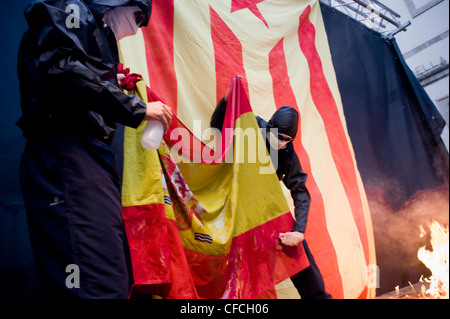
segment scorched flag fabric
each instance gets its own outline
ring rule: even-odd
[[[210,118],[218,101],[227,93],[233,75],[240,75],[253,113],[267,120],[280,106],[289,105],[298,110],[300,115],[299,132],[294,144],[304,171],[308,174],[307,186],[312,199],[306,233],[306,238],[324,278],[326,289],[335,298],[366,298],[375,296],[376,264],[372,225],[365,192],[357,167],[351,142],[348,134],[340,96],[332,63],[318,0],[154,0],[150,24],[134,37],[122,40],[120,44],[125,65],[142,75],[153,91],[171,106],[178,119],[200,139],[209,125]],[[155,176],[153,183],[148,179],[145,186],[132,185],[143,197],[152,197],[154,185],[162,182]],[[188,185],[197,181],[195,174],[184,175]],[[125,206],[140,207],[139,202],[129,201],[124,197]],[[199,202],[206,206],[200,195],[193,191]],[[253,196],[249,189],[238,196]],[[125,140],[125,156],[129,146]],[[146,170],[159,170],[147,166]],[[141,165],[148,165],[142,160]]]

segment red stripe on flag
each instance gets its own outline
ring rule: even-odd
[[[313,100],[324,122],[327,135],[330,142],[331,152],[353,213],[353,217],[355,221],[363,247],[367,265],[369,262],[369,249],[367,233],[361,196],[356,176],[356,172],[353,162],[353,158],[343,125],[342,125],[336,103],[328,84],[324,73],[320,57],[315,46],[315,28],[308,18],[312,8],[308,6],[300,17],[300,22],[298,34],[301,49],[308,62],[310,73],[310,87]]]
[[[216,299],[221,298],[256,298],[279,282],[294,275],[309,266],[307,258],[302,245],[298,247],[287,247],[279,243],[279,232],[285,232],[292,228],[293,222],[291,214],[287,213],[250,230],[233,238],[229,253],[213,256],[193,251],[183,247],[176,221],[167,219],[165,215],[164,204],[155,204],[151,205],[123,207],[123,214],[130,247],[135,283],[132,291],[147,294],[157,294],[165,298],[189,299],[198,298]]]
[[[164,136],[166,143],[172,147],[176,146],[176,151],[180,151],[186,156],[199,162],[211,164],[219,163],[223,161],[232,145],[236,120],[246,113],[252,112],[251,106],[243,86],[241,79],[237,76],[233,76],[230,86],[229,98],[225,115],[223,128],[230,128],[232,129],[224,132],[219,149],[222,152],[215,152],[207,146],[200,140],[181,122],[176,115],[172,118],[172,122]],[[151,88],[147,87],[147,97],[149,102],[159,101],[164,102]],[[180,135],[176,137],[177,134],[171,134],[178,129],[182,129],[186,134]]]
[[[242,46],[239,40],[228,26],[220,17],[214,9],[210,6],[211,33],[215,56],[216,86],[217,102],[224,97],[229,87],[233,75],[242,75],[245,79],[245,70],[243,66],[243,61]],[[248,87],[244,83],[244,87],[248,97]]]
[[[297,247],[290,247],[280,244],[279,239],[279,233],[291,231],[294,221],[290,212],[279,217],[271,220],[263,224],[233,238],[228,262],[227,283],[227,298],[256,298],[265,292],[271,289],[276,284],[290,277],[310,266],[302,244]]]
[[[172,225],[166,218],[165,208],[164,204],[151,204],[153,205],[123,207],[122,212],[128,240],[133,270],[134,283],[131,294],[136,293],[155,294],[163,296],[173,295],[179,298],[196,298],[196,292],[194,284],[191,277],[185,275],[185,271],[189,267],[180,241],[177,227]],[[171,284],[176,281],[176,285]]]
[[[171,107],[175,114],[177,113],[177,79],[174,64],[174,49],[173,45],[174,35],[174,0],[154,0],[152,14],[149,25],[142,29],[143,33],[146,50],[147,66],[150,79],[150,85],[153,91],[160,93],[163,100]]]
[[[319,265],[325,282],[327,291],[332,294],[334,298],[343,298],[343,288],[338,266],[336,252],[334,251],[332,242],[328,232],[322,230],[327,228],[323,198],[312,174],[310,160],[301,142],[301,130],[299,126],[299,134],[294,141],[294,145],[300,160],[303,170],[308,173],[307,186],[312,198],[308,220],[307,233],[308,243],[312,251],[318,253],[313,253],[316,261]],[[270,71],[273,81],[273,89],[276,107],[279,108],[284,105],[288,105],[296,109],[300,113],[290,82],[286,61],[282,38],[272,50],[269,55],[269,65]],[[319,236],[313,234],[321,234]],[[312,234],[311,238],[309,234]]]

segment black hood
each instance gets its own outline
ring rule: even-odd
[[[268,124],[270,128],[277,128],[279,133],[285,134],[293,138],[297,135],[299,120],[299,115],[297,111],[293,108],[289,106],[283,106],[275,112],[272,117],[269,121]]]
[[[117,7],[125,7],[136,6],[140,8],[143,12],[145,14],[146,18],[142,26],[146,26],[149,21],[152,9],[152,0],[82,0],[89,8],[96,18],[96,19],[101,20],[107,11]]]

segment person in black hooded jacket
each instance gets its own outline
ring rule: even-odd
[[[128,248],[121,211],[121,179],[115,152],[110,146],[118,123],[135,128],[144,120],[157,119],[167,128],[173,115],[169,107],[159,102],[146,104],[136,96],[128,96],[119,87],[117,72],[119,60],[117,41],[126,36],[135,34],[139,27],[147,25],[151,14],[151,0],[40,0],[32,3],[24,10],[29,29],[23,35],[18,55],[18,70],[23,114],[17,122],[27,140],[20,167],[20,178],[27,214],[31,242],[41,284],[39,296],[45,298],[127,298],[132,280]]]
[[[266,133],[266,145],[275,167],[277,176],[286,186],[290,191],[294,202],[295,210],[295,222],[291,232],[284,233],[280,233],[280,240],[282,244],[289,246],[294,246],[303,245],[310,264],[310,266],[292,277],[291,279],[302,299],[331,299],[331,295],[326,292],[322,276],[308,246],[304,235],[306,227],[311,199],[305,184],[307,178],[307,174],[303,172],[300,162],[296,153],[292,142],[295,138],[297,134],[299,121],[299,114],[295,109],[289,106],[283,106],[276,111],[268,122],[256,115],[257,122],[264,135]],[[211,118],[210,127],[222,130],[226,110],[228,93],[218,104]]]

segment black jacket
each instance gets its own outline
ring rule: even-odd
[[[146,104],[136,96],[127,96],[117,85],[117,67],[119,60],[116,40],[111,29],[101,21],[106,11],[119,6],[138,6],[147,17],[143,25],[147,25],[151,12],[151,0],[40,0],[32,3],[25,9],[25,16],[29,27],[23,36],[18,54],[18,74],[20,82],[21,102],[23,114],[17,123],[23,131],[25,137],[29,139],[37,136],[58,134],[62,131],[101,137],[108,141],[112,140],[116,127],[116,122],[136,128],[145,116]],[[79,25],[71,25],[75,12],[67,9],[68,4],[74,4],[79,10]]]
[[[285,149],[277,150],[272,148],[266,138],[266,145],[272,159],[277,152],[278,158],[276,168],[276,172],[278,177],[286,186],[290,191],[294,202],[295,210],[295,223],[291,231],[305,232],[308,216],[309,208],[311,200],[310,195],[306,187],[307,174],[303,172],[301,165],[291,141]],[[259,126],[264,132],[272,127],[276,127],[280,133],[286,134],[294,138],[296,136],[298,127],[298,114],[295,116],[296,111],[289,107],[282,107],[275,113],[269,122],[268,122],[257,116],[256,117]],[[211,118],[210,126],[217,129],[222,130],[227,103],[222,99],[218,104]]]

